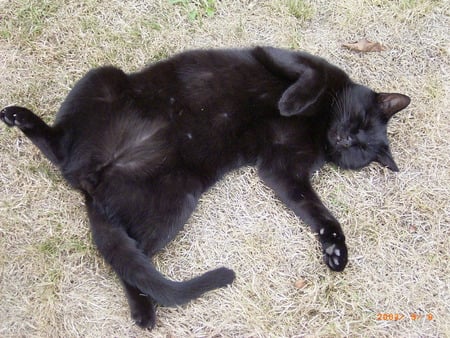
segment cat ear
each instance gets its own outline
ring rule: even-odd
[[[382,165],[395,172],[397,172],[400,170],[399,169],[393,158],[389,148],[386,148],[386,149],[377,155],[376,161]]]
[[[311,68],[306,68],[295,83],[290,86],[283,94],[278,104],[279,109],[281,116],[290,116],[303,114],[304,115],[308,115],[310,114],[309,110],[324,92],[325,88],[323,84],[324,80],[317,71]]]
[[[409,97],[405,95],[396,93],[378,93],[378,101],[384,114],[387,119],[389,119],[396,113],[407,107],[411,101]]]

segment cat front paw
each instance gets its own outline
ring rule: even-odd
[[[340,243],[338,244],[332,244],[326,247],[323,247],[324,257],[323,257],[325,262],[331,270],[336,271],[340,271],[344,270],[348,260],[348,256],[347,249],[345,243]]]
[[[323,228],[319,230],[319,238],[322,245],[324,261],[332,271],[342,271],[346,267],[348,260],[348,251],[345,242],[345,237],[339,230],[331,228],[327,229]]]
[[[11,127],[16,126],[22,129],[25,129],[33,127],[33,120],[35,116],[31,111],[25,108],[16,106],[7,107],[0,111],[0,118],[7,126]]]

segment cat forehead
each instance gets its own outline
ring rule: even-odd
[[[344,110],[340,113],[342,113],[348,117],[359,115],[364,118],[366,117],[373,116],[373,112],[377,110],[378,105],[376,99],[376,93],[370,89],[362,85],[355,84],[348,87],[343,90],[338,97],[337,108],[339,110]],[[361,116],[361,114],[365,116]]]
[[[347,98],[346,102],[350,104],[361,104],[359,105],[371,104],[376,103],[374,99],[376,94],[372,90],[367,87],[360,85],[355,84],[355,85],[349,87],[345,90],[343,95],[347,96]]]
[[[365,97],[372,97],[374,93],[374,91],[364,85],[356,84],[351,87],[351,89],[354,94],[362,98]]]

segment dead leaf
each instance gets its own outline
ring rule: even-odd
[[[294,284],[295,288],[300,289],[301,289],[306,286],[307,282],[305,280],[301,279],[297,280]]]
[[[344,44],[342,46],[347,48],[353,51],[364,52],[378,52],[386,50],[386,49],[381,43],[377,42],[373,42],[366,39],[362,39],[358,41],[357,42]]]

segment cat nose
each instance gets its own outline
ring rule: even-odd
[[[340,147],[348,148],[352,145],[352,141],[353,141],[352,137],[348,136],[347,138],[343,138],[339,136],[337,136],[336,141],[336,145]]]

